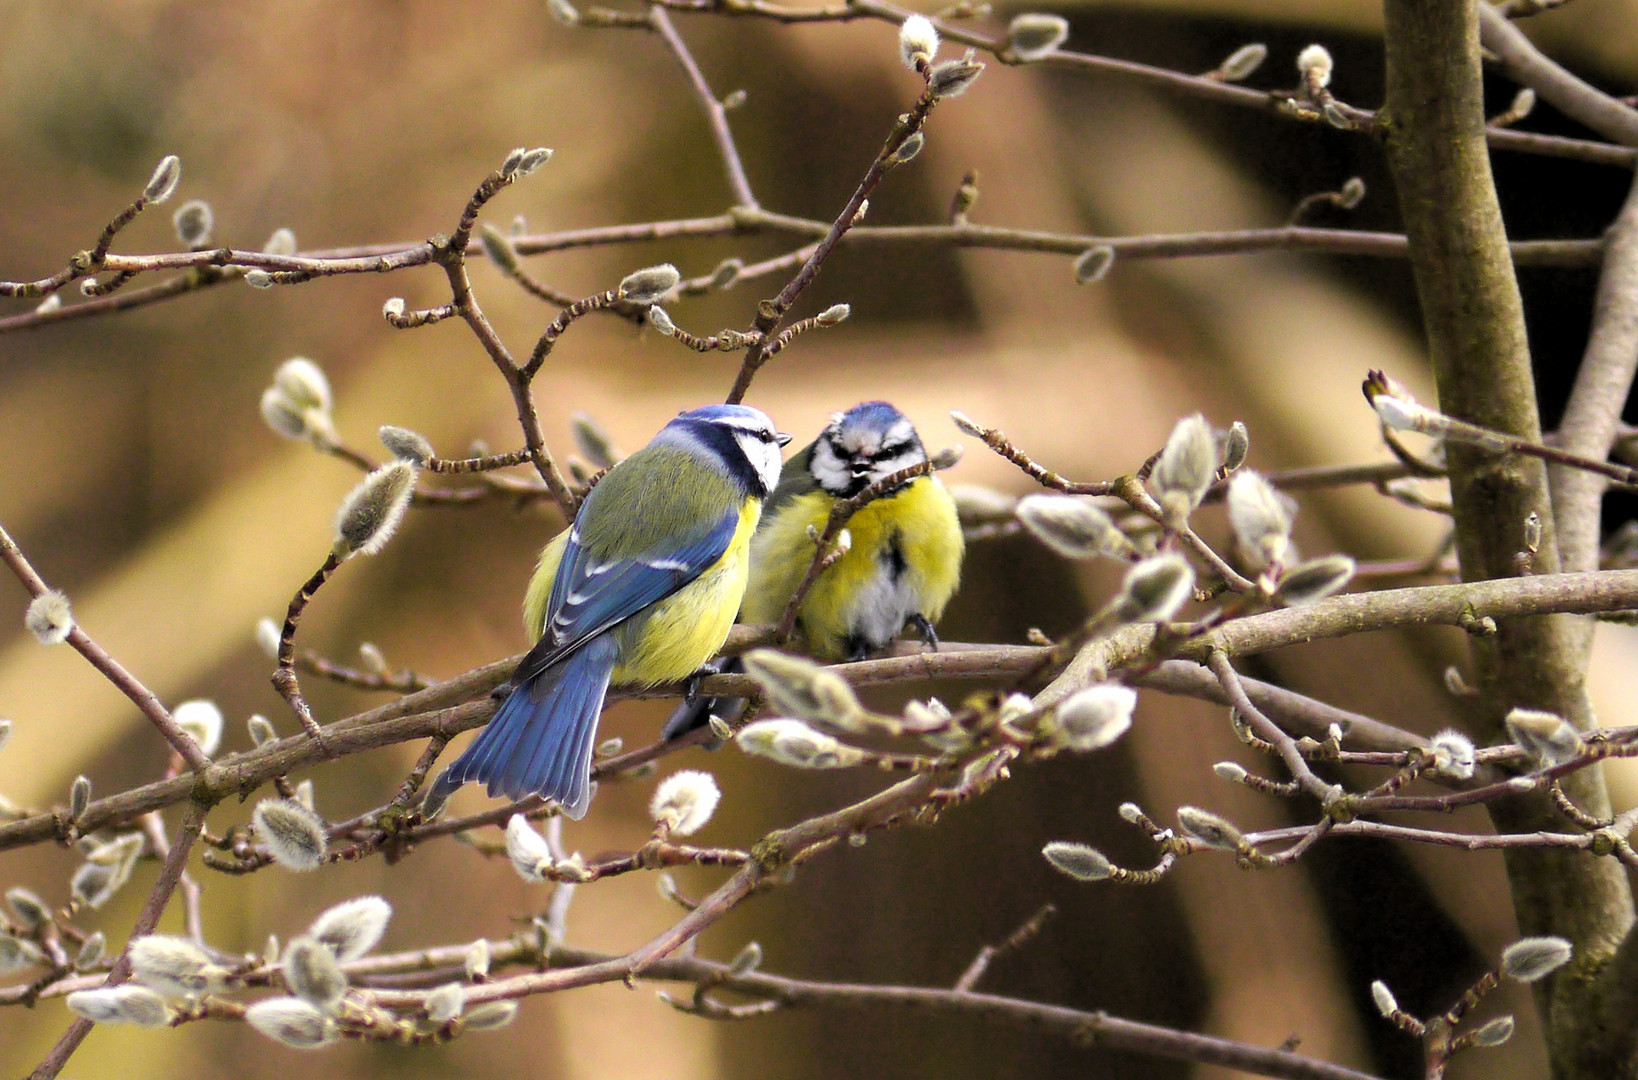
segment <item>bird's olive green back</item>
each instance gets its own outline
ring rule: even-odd
[[[577,518],[581,545],[600,560],[636,557],[661,553],[702,537],[716,527],[727,514],[737,511],[744,494],[732,480],[695,453],[672,446],[648,446],[630,456],[609,472],[590,493]]]

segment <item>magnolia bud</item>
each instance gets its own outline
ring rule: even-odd
[[[853,766],[864,760],[864,753],[793,719],[759,720],[740,730],[734,739],[744,752],[766,757],[789,766],[805,768],[837,768]]]
[[[250,1005],[245,1012],[245,1020],[258,1032],[288,1046],[296,1048],[314,1048],[336,1041],[339,1036],[335,1022],[321,1010],[305,1001],[290,996],[263,1000]]]
[[[544,881],[546,872],[552,867],[554,860],[551,850],[545,839],[530,824],[523,814],[513,814],[508,821],[505,831],[505,850],[516,872],[527,882],[536,883]]]
[[[224,721],[221,711],[215,703],[205,699],[195,699],[178,704],[172,714],[173,721],[197,743],[202,753],[208,757],[216,752],[220,745]]]
[[[412,497],[416,479],[416,468],[406,460],[397,460],[370,473],[344,499],[336,516],[334,550],[341,559],[355,554],[374,555],[384,547],[399,525]]]
[[[1133,550],[1131,543],[1115,525],[1109,515],[1088,498],[1055,494],[1033,494],[1019,500],[1016,507],[1017,518],[1031,533],[1058,553],[1068,558],[1085,559],[1100,555],[1122,558]]]
[[[1211,848],[1234,851],[1244,843],[1243,835],[1234,825],[1218,815],[1193,806],[1182,806],[1177,811],[1178,822],[1184,833]]]
[[[1453,729],[1445,729],[1429,740],[1435,771],[1458,780],[1471,779],[1474,774],[1476,752],[1473,742],[1465,735]]]
[[[932,22],[923,15],[911,15],[901,24],[898,41],[901,60],[910,69],[914,71],[920,62],[930,62],[937,53],[939,46],[939,36]]]
[[[648,306],[659,302],[663,296],[680,282],[681,276],[675,267],[669,264],[660,264],[630,273],[621,282],[617,289],[618,299],[640,306]]]
[[[342,962],[358,959],[374,949],[381,939],[392,914],[391,905],[380,896],[369,895],[342,902],[327,909],[316,918],[306,931],[306,937],[327,947]]]
[[[1524,938],[1514,943],[1502,952],[1501,971],[1510,978],[1526,983],[1535,982],[1557,970],[1571,959],[1573,950],[1570,941],[1554,936]]]
[[[1059,871],[1079,881],[1095,881],[1107,879],[1112,875],[1113,867],[1107,857],[1092,847],[1082,844],[1055,840],[1045,845],[1042,850],[1043,856]]]
[[[327,839],[324,824],[317,814],[294,801],[267,799],[258,803],[252,815],[253,826],[258,837],[266,846],[274,862],[288,869],[302,871],[315,869],[323,863],[327,853]]]
[[[985,65],[976,60],[976,51],[969,49],[962,58],[950,60],[934,65],[928,76],[928,87],[930,92],[939,97],[954,97],[964,93],[983,72]]]
[[[1055,52],[1067,38],[1070,28],[1067,20],[1057,15],[1038,13],[1023,13],[1014,17],[1008,26],[1008,48],[1016,59],[1026,63],[1041,60]]]
[[[286,986],[296,996],[326,1011],[331,1011],[340,1003],[347,991],[348,983],[334,953],[327,947],[309,938],[301,937],[292,941],[284,953],[281,963],[281,972]]]
[[[1267,46],[1260,43],[1251,43],[1241,47],[1230,54],[1217,69],[1217,74],[1223,81],[1230,82],[1242,81],[1256,71],[1266,59],[1268,52]]]
[[[1170,435],[1151,476],[1151,482],[1157,494],[1157,498],[1172,524],[1180,524],[1201,501],[1215,478],[1218,462],[1215,439],[1211,427],[1198,412],[1178,421]]]
[[[62,591],[49,589],[34,597],[26,609],[24,623],[29,632],[43,645],[55,645],[64,642],[74,629],[75,624],[72,614],[70,602]]]
[[[1312,44],[1301,51],[1297,59],[1297,68],[1307,83],[1321,88],[1328,86],[1333,71],[1333,60],[1327,49],[1318,44]]]
[[[1287,502],[1264,477],[1248,470],[1237,473],[1229,483],[1227,498],[1229,516],[1236,537],[1247,558],[1260,570],[1272,564],[1283,562],[1289,547],[1289,538],[1292,527],[1292,511]]]
[[[181,176],[181,165],[178,155],[166,155],[156,167],[144,189],[143,196],[146,201],[153,204],[162,204],[173,195],[179,184]]]
[[[426,437],[410,429],[389,425],[384,425],[378,429],[378,437],[382,443],[395,458],[409,463],[417,468],[425,468],[430,460],[436,456],[435,449]]]
[[[697,831],[709,821],[720,799],[720,790],[711,774],[696,770],[682,770],[667,777],[656,789],[649,806],[651,818],[658,824],[665,825],[672,835],[689,835]]]
[[[1130,728],[1136,700],[1136,692],[1124,685],[1110,683],[1085,688],[1072,694],[1056,707],[1055,717],[1062,734],[1063,742],[1069,749],[1086,752],[1108,747]]]
[[[1371,983],[1370,990],[1373,1002],[1381,1015],[1386,1018],[1398,1010],[1397,1000],[1387,985],[1382,980],[1376,980]]]
[[[1116,603],[1115,612],[1121,619],[1131,622],[1163,621],[1171,618],[1192,597],[1195,578],[1194,570],[1181,555],[1165,554],[1146,559],[1132,566],[1125,576],[1122,592]]]
[[[212,210],[209,204],[201,200],[191,200],[181,205],[173,216],[173,225],[182,244],[190,249],[203,247],[209,244],[214,223]]]
[[[1300,606],[1321,600],[1345,587],[1354,575],[1355,565],[1353,558],[1342,555],[1331,555],[1302,563],[1287,571],[1280,579],[1274,593],[1275,598],[1288,606]]]
[[[1578,757],[1583,748],[1582,739],[1576,729],[1562,717],[1548,712],[1515,708],[1508,713],[1504,722],[1510,737],[1543,765],[1549,767],[1566,763]]]

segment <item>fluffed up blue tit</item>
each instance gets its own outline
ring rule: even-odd
[[[813,655],[826,660],[857,660],[884,648],[909,624],[932,646],[938,642],[933,628],[958,586],[965,545],[954,502],[938,477],[930,474],[913,479],[861,507],[846,524],[851,537],[850,550],[816,579],[798,611],[796,623]],[[740,612],[740,621],[752,624],[776,624],[807,573],[816,551],[808,530],[823,531],[835,502],[859,495],[866,487],[928,458],[912,422],[887,401],[869,401],[834,415],[816,440],[787,461],[752,543],[750,580]],[[665,737],[675,737],[704,723],[712,710],[732,711],[728,699],[685,704],[666,722]]]
[[[514,670],[503,705],[479,736],[437,780],[428,799],[440,800],[466,781],[484,781],[489,794],[517,799],[532,794],[556,800],[569,818],[582,818],[591,799],[590,766],[598,721],[609,685],[640,687],[687,679],[723,645],[749,579],[749,547],[765,498],[780,476],[780,448],[789,441],[760,410],[740,405],[716,405],[685,412],[665,426],[648,445],[616,465],[591,489],[571,526],[544,547],[524,605],[526,627],[539,640]]]

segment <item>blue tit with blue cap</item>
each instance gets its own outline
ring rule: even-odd
[[[965,545],[953,498],[938,477],[928,473],[904,483],[861,507],[846,524],[852,541],[847,552],[816,579],[797,612],[796,624],[813,656],[832,661],[861,659],[885,647],[908,626],[936,648],[935,625],[958,586]],[[751,543],[751,575],[739,617],[748,624],[777,624],[808,571],[816,551],[809,530],[823,531],[835,504],[904,469],[927,462],[927,453],[910,419],[887,401],[869,401],[834,415],[817,438],[787,462]],[[726,699],[682,705],[666,724],[665,735],[672,738],[705,723],[714,707],[722,715],[733,708]]]
[[[780,448],[789,441],[760,410],[741,405],[716,405],[684,412],[665,426],[648,445],[616,465],[591,489],[570,527],[544,547],[523,606],[526,626],[538,639],[504,688],[506,700],[479,736],[435,781],[428,802],[440,802],[466,781],[484,782],[489,795],[517,799],[533,794],[557,801],[567,816],[581,819],[591,799],[590,768],[597,725],[609,686],[642,687],[688,679],[722,647],[749,580],[749,546],[766,497],[780,478]]]

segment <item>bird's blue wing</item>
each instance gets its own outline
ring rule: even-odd
[[[571,531],[546,610],[544,634],[513,676],[514,683],[523,683],[570,656],[586,642],[688,584],[722,557],[739,525],[741,509],[736,505],[705,531],[667,551],[622,558],[599,558],[580,543],[579,531]]]

